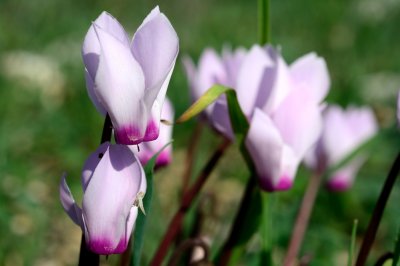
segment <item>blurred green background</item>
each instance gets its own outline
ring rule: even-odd
[[[0,265],[76,265],[80,239],[80,231],[63,212],[59,202],[58,185],[62,172],[68,172],[70,185],[78,203],[81,199],[80,170],[85,159],[98,146],[103,120],[87,97],[80,53],[82,41],[91,23],[104,9],[114,15],[131,35],[155,4],[166,14],[175,28],[180,39],[180,53],[169,88],[168,94],[175,106],[177,114],[181,114],[189,104],[189,92],[181,61],[182,55],[188,54],[196,60],[205,47],[213,47],[220,52],[224,44],[249,48],[257,39],[257,1],[240,0],[170,0],[166,1],[100,0],[0,0]],[[349,104],[367,104],[373,107],[383,128],[394,127],[396,94],[400,84],[400,0],[325,0],[282,1],[271,0],[272,44],[280,46],[287,63],[312,50],[326,58],[333,83],[327,100],[345,106]],[[400,144],[398,132],[394,129],[381,140],[360,172],[353,188],[346,193],[332,193],[322,189],[318,198],[302,251],[312,257],[311,265],[345,265],[353,220],[359,218],[358,245],[365,230],[373,207],[385,177]],[[229,230],[229,225],[243,190],[248,173],[235,147],[231,147],[209,181],[202,198],[211,198],[213,203],[207,206],[208,215],[204,223],[202,234],[211,239],[213,251],[217,249]],[[144,260],[149,261],[165,227],[165,223],[175,211],[186,151],[194,125],[194,121],[174,128],[174,163],[156,174],[156,200],[145,241]],[[273,195],[273,242],[276,265],[280,262],[288,242],[294,217],[302,196],[309,172],[301,168],[292,191]],[[400,221],[400,189],[396,185],[384,215],[370,263],[385,251],[391,250]],[[199,170],[220,139],[207,128],[203,134],[195,169]],[[260,236],[254,236],[240,265],[252,265],[257,262],[257,252],[260,247]],[[102,260],[103,265],[115,264],[117,257],[112,255],[108,261]]]

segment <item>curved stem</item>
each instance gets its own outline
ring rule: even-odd
[[[387,260],[392,259],[393,259],[393,253],[389,252],[384,254],[376,261],[375,266],[383,266]],[[394,263],[393,265],[395,266]]]
[[[363,240],[361,248],[356,262],[356,266],[364,266],[367,260],[368,255],[375,239],[376,235],[379,225],[381,219],[387,202],[397,177],[400,170],[400,152],[396,158],[387,177],[379,197],[374,209],[372,217],[368,226],[366,234]]]
[[[195,182],[184,194],[183,199],[179,208],[174,216],[171,221],[161,243],[160,244],[152,260],[150,265],[155,266],[161,265],[162,262],[166,255],[171,243],[175,238],[181,226],[184,217],[187,212],[191,206],[193,202],[198,196],[200,191],[207,180],[210,174],[221,158],[224,153],[226,149],[230,144],[229,140],[225,139],[222,144],[218,147],[201,172],[197,178]]]
[[[296,259],[304,238],[305,233],[308,226],[309,221],[312,211],[320,186],[321,186],[322,178],[320,173],[316,173],[311,176],[303,199],[297,216],[290,242],[286,256],[284,260],[284,266],[290,266],[294,265]]]
[[[84,234],[82,234],[80,250],[79,261],[79,266],[91,265],[96,266],[94,265],[99,265],[100,261],[100,259],[98,254],[94,253],[87,248],[85,239]],[[107,114],[105,119],[102,133],[101,140],[100,142],[103,143],[111,140],[112,132],[112,124],[109,115]]]

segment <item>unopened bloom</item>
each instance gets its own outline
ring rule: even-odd
[[[323,114],[324,122],[321,136],[315,146],[308,155],[305,162],[310,167],[317,171],[322,171],[337,164],[363,143],[374,135],[378,131],[377,123],[372,110],[366,107],[360,108],[350,107],[345,110],[338,106],[334,105],[330,105],[325,109]],[[353,183],[355,176],[365,159],[365,156],[358,156],[336,171],[328,178],[328,187],[333,190],[340,191],[348,189]]]
[[[159,137],[153,141],[143,142],[140,146],[139,150],[134,148],[133,150],[139,159],[144,166],[148,161],[168,143],[172,140],[172,125],[160,124],[160,130]],[[161,151],[156,160],[156,167],[160,167],[169,164],[172,160],[172,145],[170,144]],[[166,98],[162,109],[161,116],[162,119],[172,122],[174,117],[174,110],[171,102]]]
[[[129,145],[156,139],[159,133],[160,113],[178,52],[178,38],[175,31],[166,16],[156,7],[150,13],[137,30],[131,42],[124,28],[109,14],[104,12],[94,21],[87,34],[83,43],[82,54],[86,72],[85,76],[89,96],[101,114],[109,113],[114,128],[117,143]]]
[[[82,175],[83,200],[81,209],[76,203],[67,185],[64,174],[60,186],[60,197],[62,205],[69,216],[76,224],[80,226],[85,235],[86,244],[93,252],[106,255],[109,254],[121,253],[125,251],[138,214],[138,209],[145,194],[147,185],[145,175],[142,166],[128,146],[116,144],[112,145],[108,141],[99,147],[87,160],[83,168]]]

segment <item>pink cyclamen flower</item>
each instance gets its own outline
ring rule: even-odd
[[[247,73],[253,80],[247,94],[244,89],[246,83],[244,75],[237,86],[239,101],[246,115],[251,117],[250,126],[245,142],[250,155],[255,165],[261,187],[267,191],[284,190],[291,188],[299,165],[306,153],[317,140],[321,130],[322,124],[320,103],[328,91],[330,82],[328,71],[324,60],[313,53],[308,54],[298,59],[288,67],[279,52],[270,47],[262,48],[255,46],[249,53],[242,67],[248,66]],[[250,64],[253,60],[258,62],[259,69],[255,64]]]
[[[76,203],[69,189],[64,175],[61,181],[60,188],[60,197],[63,208],[74,222],[80,226],[85,235],[87,245],[93,252],[104,255],[120,253],[125,251],[138,214],[138,209],[146,191],[146,178],[142,167],[132,151],[128,146],[116,144],[112,146],[108,141],[99,147],[87,160],[83,168],[82,174],[83,200],[81,209]]]
[[[314,147],[307,156],[305,161],[307,165],[317,171],[322,171],[338,163],[363,143],[370,138],[376,133],[378,128],[376,120],[372,110],[366,107],[360,108],[351,107],[345,110],[338,106],[334,105],[330,105],[325,109],[323,114],[324,122],[322,133],[320,138]],[[356,173],[361,166],[364,160],[364,156],[358,156],[330,176],[328,180],[328,187],[335,191],[342,191],[348,189],[353,183]]]
[[[268,45],[264,47],[255,44],[248,52],[241,47],[233,52],[225,49],[220,57],[211,49],[206,49],[200,58],[197,70],[190,59],[186,58],[184,62],[193,98],[196,100],[215,83],[234,88],[237,92],[239,104],[250,121],[256,108],[260,109],[269,114],[277,107],[294,87],[306,87],[305,90],[310,90],[310,94],[317,102],[322,100],[328,92],[330,81],[325,61],[314,53],[310,53],[300,58],[288,66],[278,51]],[[226,137],[233,139],[233,133],[230,124],[226,101],[224,97],[220,97],[207,111],[208,118],[215,129]]]
[[[140,146],[140,150],[134,148],[133,150],[139,159],[143,166],[158,152],[168,143],[172,140],[172,125],[160,124],[160,130],[159,137],[153,141],[143,142]],[[169,164],[172,160],[172,145],[170,144],[165,148],[161,151],[156,160],[156,167],[160,167]],[[174,110],[171,102],[166,98],[162,109],[161,116],[162,119],[172,122],[174,117]]]
[[[129,145],[156,139],[159,133],[160,114],[179,48],[178,38],[176,33],[166,16],[156,6],[144,20],[130,41],[123,27],[110,14],[103,12],[93,23],[89,29],[84,41],[82,51],[83,60],[85,65],[85,74],[88,93],[92,101],[100,113],[109,114],[114,128],[117,143]]]
[[[230,68],[225,60],[226,56],[221,59],[212,51],[206,50],[200,60],[197,72],[190,61],[185,62],[193,96],[198,97],[210,87],[216,83],[232,87],[236,90],[239,103],[244,113],[250,122],[250,127],[246,141],[247,148],[255,164],[261,187],[266,190],[285,190],[291,187],[299,165],[308,149],[317,141],[322,126],[321,111],[321,102],[328,92],[330,84],[329,75],[325,61],[314,53],[306,54],[288,66],[279,52],[270,46],[261,47],[255,44],[248,52],[242,50],[230,55]],[[234,136],[231,128],[226,100],[222,96],[207,112],[208,118],[215,129],[229,139],[233,140]]]

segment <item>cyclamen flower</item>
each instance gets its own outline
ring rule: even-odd
[[[338,163],[363,143],[374,135],[378,131],[377,123],[372,110],[366,107],[360,108],[351,107],[344,111],[340,106],[330,105],[324,112],[324,123],[321,136],[317,143],[306,158],[306,164],[310,167],[317,171],[321,171]],[[342,191],[351,187],[357,172],[365,159],[364,156],[358,156],[332,174],[328,180],[328,187],[333,190],[338,191]]]
[[[87,34],[83,43],[82,54],[85,67],[86,84],[90,98],[100,113],[109,114],[114,128],[117,143],[129,145],[157,139],[159,132],[160,114],[170,79],[178,52],[178,38],[176,33],[166,16],[156,6],[145,19],[134,35],[132,41],[129,41],[128,35],[118,21],[105,11],[94,21]]]
[[[81,209],[76,203],[68,187],[64,174],[60,186],[60,198],[64,209],[73,221],[80,226],[85,235],[86,244],[93,252],[104,255],[120,253],[125,251],[138,214],[138,209],[145,194],[147,185],[145,175],[142,166],[128,146],[115,144],[115,146],[107,142],[99,147],[87,160],[83,168],[82,175],[83,200]]]
[[[161,124],[159,136],[156,140],[147,142],[143,142],[140,146],[140,151],[133,149],[134,152],[137,156],[142,164],[144,165],[171,140],[172,136],[172,126],[168,125]],[[156,160],[156,167],[160,167],[169,164],[172,160],[172,145],[170,144],[165,148],[161,151]],[[161,114],[161,118],[172,122],[174,117],[174,110],[171,102],[166,97]]]
[[[186,62],[186,67],[191,85],[192,92],[196,96],[201,94],[215,83],[233,87],[237,93],[239,103],[244,113],[250,122],[250,127],[246,141],[247,148],[255,164],[261,187],[266,190],[285,190],[291,187],[298,167],[308,149],[317,141],[321,128],[321,108],[320,103],[327,93],[330,85],[330,80],[325,61],[314,53],[307,54],[288,66],[278,51],[270,46],[262,47],[255,45],[246,53],[241,50],[229,57],[237,59],[230,61],[229,71],[224,60],[219,58],[212,52],[207,50],[201,58],[197,72],[191,64]],[[207,113],[209,119],[214,128],[226,137],[233,140],[234,136],[231,128],[226,100],[222,96]]]

